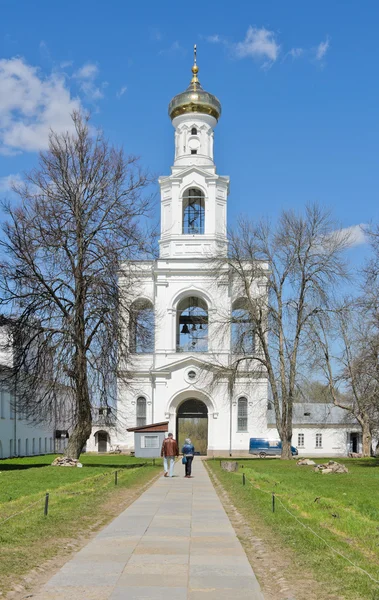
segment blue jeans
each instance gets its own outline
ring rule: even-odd
[[[175,461],[175,457],[164,457],[164,471],[167,473],[169,470],[169,476],[172,477],[173,475]],[[168,468],[168,461],[170,461],[170,465]]]

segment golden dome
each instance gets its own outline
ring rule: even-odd
[[[196,60],[196,44],[194,47],[194,63],[192,69],[193,76],[187,90],[175,96],[170,102],[168,110],[170,118],[173,119],[178,116],[183,114],[196,112],[210,115],[218,120],[221,114],[221,105],[217,97],[205,91],[202,87],[197,76],[199,69]]]

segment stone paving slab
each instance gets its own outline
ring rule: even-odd
[[[263,595],[244,551],[214,489],[201,460],[195,458],[193,479],[183,479],[183,467],[179,461],[175,467],[175,478],[161,477],[128,508],[105,528],[54,575],[38,594],[33,596],[33,600],[166,600],[170,598],[174,600],[263,600]]]

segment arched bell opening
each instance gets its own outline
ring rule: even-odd
[[[206,404],[199,399],[191,398],[181,403],[177,410],[176,427],[179,449],[180,451],[186,438],[190,438],[195,448],[195,452],[198,452],[202,455],[206,455],[208,447],[208,410]]]
[[[248,309],[248,302],[246,298],[239,298],[233,303],[232,308],[231,333],[231,348],[233,353],[237,354],[252,355],[255,351],[255,334],[254,325],[252,321],[251,315]]]
[[[132,303],[130,311],[130,321],[129,325],[130,343],[130,349],[132,353],[141,354],[154,352],[154,341],[155,325],[154,308],[152,302],[146,299],[137,299]]]
[[[199,297],[185,297],[178,305],[177,312],[177,352],[208,352],[208,307],[205,301]]]
[[[182,233],[195,235],[204,234],[205,208],[205,198],[203,192],[196,188],[190,188],[183,194],[183,210]],[[191,150],[191,153],[197,153],[197,149],[195,150]]]

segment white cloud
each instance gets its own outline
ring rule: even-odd
[[[316,60],[321,61],[325,56],[330,46],[330,42],[328,37],[324,42],[322,42],[317,46],[316,51]]]
[[[304,53],[304,49],[302,48],[292,48],[288,53],[293,59],[300,58]]]
[[[47,148],[50,129],[59,132],[72,130],[73,126],[70,116],[73,111],[81,108],[81,100],[72,97],[63,76],[56,73],[44,77],[37,68],[27,64],[22,58],[0,59],[0,153],[10,155],[20,151],[39,151]]]
[[[347,243],[349,247],[352,247],[364,244],[367,242],[365,231],[368,225],[365,224],[358,224],[345,228],[335,231],[334,235],[343,240]]]
[[[181,54],[185,54],[185,50],[180,44],[178,40],[175,40],[168,48],[164,49],[159,52],[160,55],[167,54],[175,54],[179,53]]]
[[[118,99],[120,98],[124,95],[127,90],[127,86],[125,84],[124,87],[123,85],[117,93],[116,92],[116,96]]]
[[[268,67],[276,61],[280,51],[280,47],[275,38],[275,33],[263,27],[259,29],[255,27],[249,26],[244,41],[239,43],[235,44],[234,49],[236,56],[240,58],[249,57],[258,60],[264,60],[263,67]]]
[[[1,177],[0,178],[0,193],[7,193],[12,192],[12,188],[15,183],[17,185],[22,183],[22,179],[20,175],[18,173],[14,174],[11,174],[7,176]]]
[[[99,70],[97,65],[93,63],[86,63],[79,69],[73,74],[73,78],[79,80],[79,86],[81,90],[89,100],[94,101],[104,98],[103,92],[101,88],[104,88],[107,84],[103,82],[100,87],[95,83],[95,81],[99,74]]]
[[[81,80],[95,79],[97,76],[99,71],[97,65],[93,63],[87,63],[84,65],[78,70],[74,73],[74,77]]]
[[[205,36],[205,38],[204,39],[210,43],[219,43],[223,42],[223,40],[219,34],[215,34],[213,35]]]

